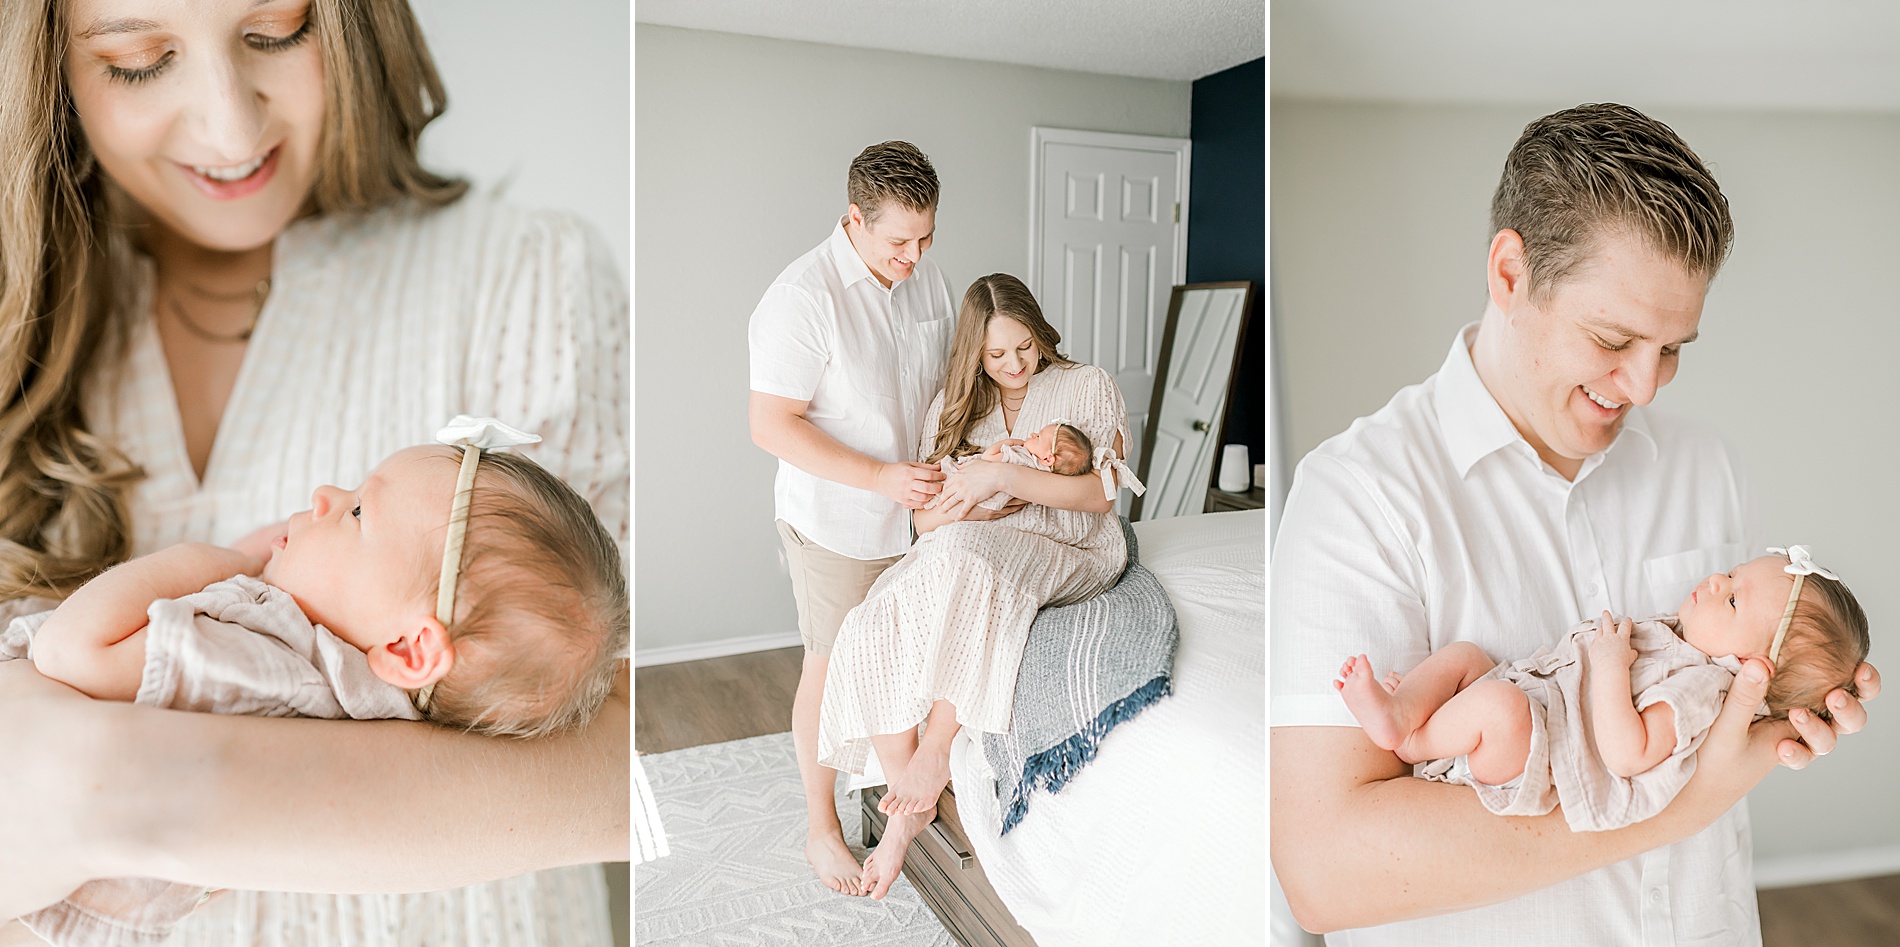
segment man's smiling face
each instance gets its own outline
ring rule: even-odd
[[[1486,377],[1484,381],[1519,432],[1552,468],[1572,478],[1584,459],[1613,443],[1632,405],[1646,405],[1676,374],[1682,346],[1696,337],[1708,280],[1653,252],[1641,239],[1614,233],[1599,238],[1597,251],[1534,301],[1526,279],[1519,278],[1508,300],[1499,305],[1506,315],[1501,378]]]
[[[914,211],[892,200],[885,200],[873,219],[865,220],[856,204],[850,206],[849,215],[852,225],[851,242],[863,260],[884,285],[889,287],[910,277],[922,255],[930,246],[934,238],[935,210]]]

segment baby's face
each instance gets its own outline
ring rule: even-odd
[[[288,531],[261,573],[264,580],[289,592],[310,618],[362,650],[393,641],[411,627],[416,616],[433,614],[434,602],[426,600],[427,576],[437,567],[454,493],[457,467],[436,455],[440,448],[409,448],[386,459],[353,491],[325,485],[312,493],[312,507],[289,518]]]
[[[1024,439],[1024,446],[1045,467],[1053,466],[1056,459],[1056,447],[1055,442],[1059,425],[1050,424]]]
[[[1745,563],[1728,573],[1711,575],[1700,583],[1678,609],[1683,639],[1710,656],[1732,655],[1742,658],[1767,653],[1793,587],[1793,576],[1783,571],[1789,560],[1784,556],[1769,555]]]

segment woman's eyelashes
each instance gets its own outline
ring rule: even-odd
[[[272,52],[288,49],[301,44],[309,38],[313,23],[308,18],[292,33],[282,36],[272,36],[258,33],[246,34],[246,42],[252,47],[261,51]]]
[[[176,51],[168,49],[149,65],[138,67],[126,67],[113,64],[106,64],[106,72],[110,79],[130,85],[140,84],[156,77],[169,68],[176,59]],[[244,37],[245,44],[259,52],[272,53],[287,50],[300,45],[310,38],[313,23],[307,18],[297,29],[287,35],[277,36],[259,33],[247,33]]]
[[[167,50],[150,64],[142,67],[129,68],[111,64],[106,64],[106,71],[109,78],[130,85],[136,85],[155,77],[166,69],[175,58],[175,51]]]

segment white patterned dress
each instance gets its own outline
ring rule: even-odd
[[[986,732],[1006,732],[1009,725],[1017,673],[1029,629],[1039,608],[1085,600],[1110,588],[1126,565],[1126,544],[1116,514],[1060,510],[1034,504],[998,521],[948,523],[921,537],[904,558],[882,574],[861,604],[846,616],[829,662],[821,714],[818,759],[829,768],[861,774],[871,751],[868,736],[904,732],[922,722],[936,698],[952,702],[960,726]],[[1098,367],[1078,364],[1067,368],[1051,366],[1032,376],[1013,431],[1005,428],[1000,407],[974,427],[968,439],[978,446],[1033,432],[1059,418],[1077,426],[1100,448],[1129,443],[1124,403],[1111,375]],[[941,394],[928,411],[918,458],[923,459],[935,437],[942,408]]]
[[[139,556],[185,540],[227,543],[309,505],[310,492],[320,484],[357,484],[385,455],[424,442],[455,413],[499,417],[544,439],[523,451],[582,494],[625,550],[629,486],[627,367],[630,315],[623,280],[601,241],[572,217],[522,209],[472,194],[439,211],[392,207],[365,216],[312,216],[293,223],[274,244],[272,290],[248,347],[201,480],[189,462],[168,368],[151,316],[149,260],[131,288],[124,358],[102,361],[88,380],[85,407],[92,429],[130,456],[147,474],[132,490],[133,552]],[[585,865],[537,872],[450,891],[359,895],[232,891],[213,899],[182,924],[167,947],[603,947],[612,943],[601,867]]]

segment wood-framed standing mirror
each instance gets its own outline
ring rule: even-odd
[[[1202,513],[1211,486],[1233,376],[1239,359],[1239,346],[1253,302],[1255,285],[1251,280],[1178,285],[1173,288],[1137,474],[1147,492],[1135,500],[1129,518],[1136,521]]]

